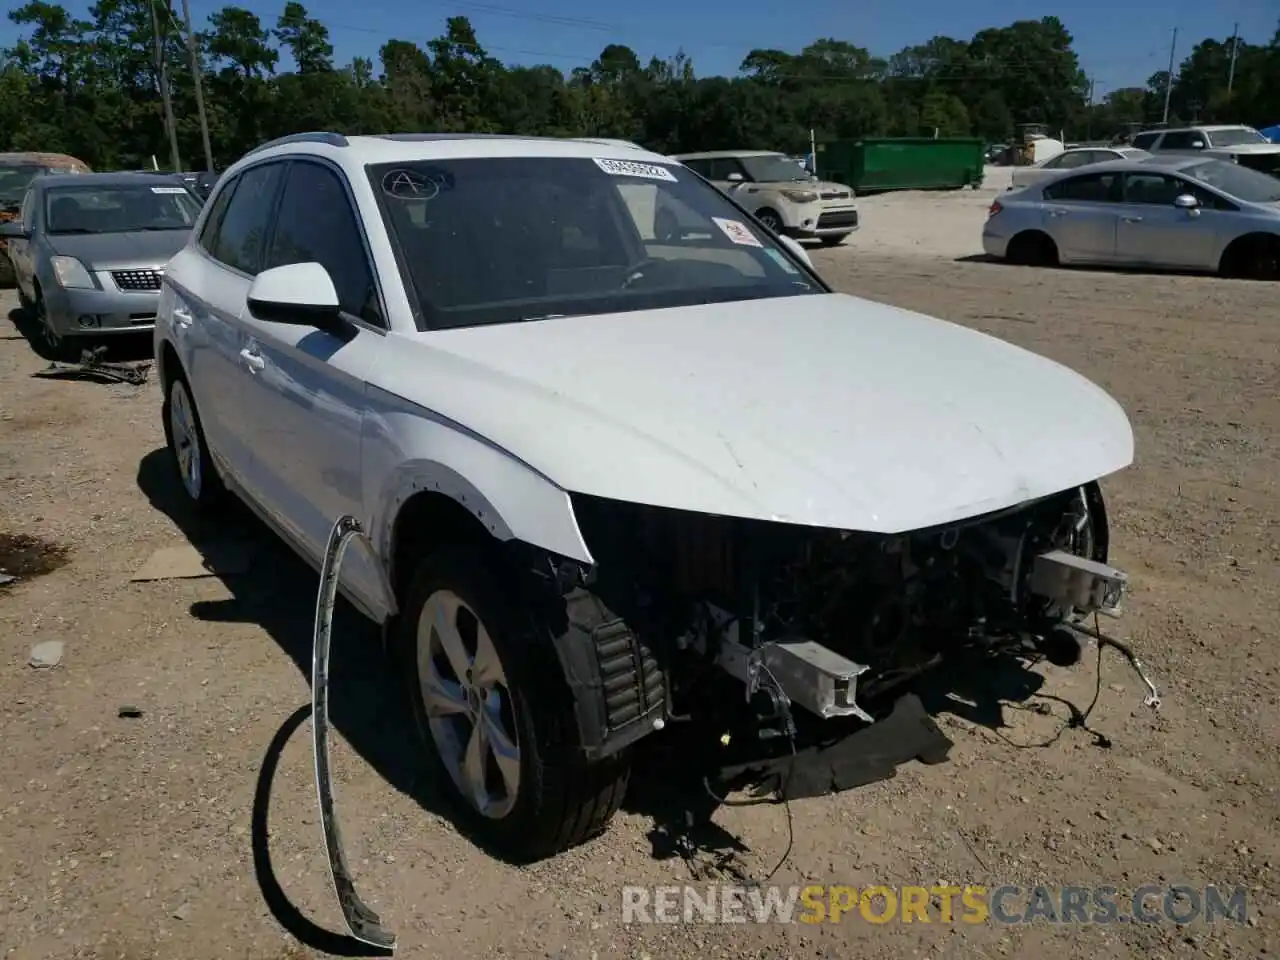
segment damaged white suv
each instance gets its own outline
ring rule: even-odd
[[[1134,437],[1124,411],[1104,391],[1065,367],[964,327],[830,291],[795,242],[769,236],[729,198],[677,162],[633,148],[585,141],[482,136],[301,134],[260,147],[224,172],[186,247],[167,266],[155,337],[167,437],[187,495],[203,507],[231,489],[317,567],[338,518],[352,517],[366,530],[373,549],[354,553],[340,573],[341,590],[385,631],[404,668],[427,753],[484,839],[524,859],[550,855],[601,830],[619,806],[636,742],[648,736],[708,744],[708,765],[741,765],[794,746],[827,730],[875,729],[919,673],[959,650],[1046,650],[1093,612],[1115,610],[1125,576],[1106,565],[1109,529],[1097,480],[1131,464]],[[678,210],[679,229],[655,231],[656,210]]]

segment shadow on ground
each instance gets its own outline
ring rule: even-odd
[[[154,507],[173,519],[193,545],[243,537],[261,545],[248,575],[221,577],[232,598],[192,604],[191,615],[207,622],[251,622],[261,625],[309,681],[311,672],[312,634],[318,575],[247,510],[233,501],[215,521],[197,516],[182,490],[166,449],[150,452],[140,463],[136,483]],[[457,821],[446,797],[432,783],[420,749],[406,696],[392,696],[404,681],[387,666],[378,629],[341,599],[335,615],[331,659],[330,725],[390,785],[451,822],[489,855],[500,858],[499,852],[487,849]],[[637,753],[626,809],[654,820],[649,836],[656,859],[684,856],[694,874],[719,874],[749,881],[734,864],[749,847],[710,820],[720,801],[708,794],[702,774],[705,744],[687,745],[697,737],[668,737],[661,744],[645,742]],[[1001,735],[1007,704],[1024,702],[1037,695],[1043,680],[1017,661],[987,659],[937,674],[916,688],[929,715],[950,712]],[[276,919],[303,943],[336,955],[371,955],[373,948],[316,926],[288,902],[272,870],[266,837],[266,815],[275,767],[282,747],[310,715],[310,704],[303,704],[284,722],[263,760],[253,811],[254,863],[264,898]],[[1053,746],[1052,741],[1021,746]]]
[[[149,330],[109,336],[73,338],[71,352],[78,358],[78,349],[92,349],[99,346],[107,346],[103,359],[112,362],[133,362],[152,359],[153,351],[152,339]],[[41,333],[40,327],[33,312],[20,307],[9,311],[8,318],[20,337],[26,340],[33,353],[47,362],[76,362],[74,357],[69,361],[67,356],[59,356],[48,345]],[[18,339],[10,335],[9,339]]]

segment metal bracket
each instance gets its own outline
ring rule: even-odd
[[[355,517],[342,516],[335,523],[330,533],[321,568],[313,637],[312,680],[312,722],[316,780],[322,828],[335,891],[350,934],[363,943],[387,950],[394,950],[396,936],[382,927],[380,919],[358,896],[343,852],[340,829],[336,816],[328,743],[329,658],[333,616],[338,588],[340,563],[347,547],[353,539],[359,539],[372,556],[372,546]]]

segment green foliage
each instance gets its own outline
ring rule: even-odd
[[[665,152],[736,147],[805,152],[811,128],[819,137],[971,135],[1005,142],[1021,123],[1040,123],[1073,139],[1105,137],[1159,120],[1164,108],[1165,73],[1157,74],[1142,88],[1109,91],[1094,104],[1066,27],[1055,16],[983,30],[967,42],[941,36],[882,59],[843,39],[820,38],[798,53],[759,48],[746,54],[737,77],[698,77],[684,52],[643,64],[629,47],[610,43],[591,65],[565,73],[552,66],[508,66],[486,53],[467,17],[448,17],[443,34],[423,45],[395,38],[382,45],[377,66],[362,57],[338,67],[328,29],[295,0],[290,0],[274,24],[265,24],[250,10],[230,5],[215,12],[196,35],[215,165],[226,165],[265,139],[309,129],[354,133],[431,130],[618,137]],[[0,60],[0,150],[36,149],[70,153],[101,169],[140,167],[169,156],[158,79],[162,62],[171,87],[181,157],[188,168],[204,167],[193,79],[184,27],[166,3],[154,6],[163,40],[154,43],[151,0],[98,0],[82,21],[58,4],[31,0],[7,14],[24,35]],[[1266,46],[1238,44],[1232,92],[1227,93],[1231,41],[1205,40],[1183,61],[1171,90],[1170,119],[1266,124],[1280,122],[1280,31]]]

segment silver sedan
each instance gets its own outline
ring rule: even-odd
[[[1126,146],[1070,148],[1054,156],[1027,167],[1014,168],[1011,179],[1013,190],[1024,188],[1039,182],[1044,182],[1060,174],[1097,163],[1123,159],[1139,159],[1151,156],[1148,151]]]
[[[17,221],[0,224],[0,236],[6,237],[21,304],[33,312],[48,356],[73,358],[79,351],[75,344],[86,336],[142,334],[153,329],[160,295],[161,275],[168,260],[184,246],[202,204],[176,177],[142,173],[102,173],[94,174],[37,176],[29,186]]]
[[[989,256],[1025,264],[1090,264],[1208,272],[1229,276],[1280,280],[1280,179],[1225,161],[1200,157],[1159,155],[1147,158],[1100,163],[1001,196],[991,206],[983,232],[983,248]]]

